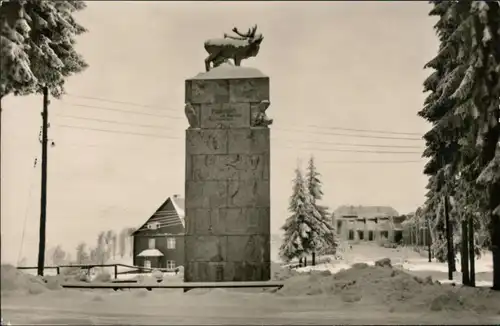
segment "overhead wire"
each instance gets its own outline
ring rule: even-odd
[[[161,138],[175,140],[180,140],[180,137],[155,134],[149,134],[133,132],[104,129],[88,127],[83,127],[70,125],[60,124],[55,124],[55,126],[63,128],[68,128],[94,131],[111,133],[131,135],[135,135],[147,137],[157,138]],[[365,150],[350,150],[346,149],[324,148],[301,148],[293,146],[284,145],[284,147],[292,148],[300,150],[305,150],[335,152],[365,153],[390,154],[421,154],[421,152],[413,151],[387,151]]]
[[[178,110],[173,109],[169,108],[162,108],[155,106],[150,105],[131,102],[125,101],[114,100],[97,97],[79,95],[68,93],[64,95],[76,98],[87,99],[110,103],[126,105],[147,108],[156,110],[171,111],[177,112]]]
[[[63,118],[80,120],[93,121],[107,123],[114,124],[131,126],[135,126],[149,128],[165,130],[165,127],[163,127],[159,125],[150,124],[130,123],[118,121],[109,120],[105,119],[91,118],[78,116],[64,115],[56,115],[56,117]]]
[[[416,163],[421,163],[424,161],[420,160],[397,160],[391,161],[387,160],[373,161],[366,160],[354,161],[349,161],[345,160],[347,161],[321,161],[321,163],[343,164],[391,164],[395,164]]]
[[[144,112],[139,112],[135,111],[125,110],[114,108],[110,108],[92,105],[88,105],[75,103],[70,103],[63,101],[61,101],[62,103],[74,106],[89,108],[101,110],[113,111],[130,114],[149,116],[160,117],[174,119],[183,119],[182,117],[165,115],[163,114],[156,114]]]
[[[395,137],[339,133],[329,131],[328,129],[334,130],[351,131],[369,133],[378,133],[392,135],[421,135],[418,133],[381,130],[337,127],[331,127],[315,125],[308,125],[311,127],[328,130],[309,130],[289,128],[273,127],[274,129],[298,133],[316,134],[358,138],[396,140],[419,141],[423,138],[407,137]],[[273,137],[272,139],[280,141],[305,143],[361,147],[388,148],[422,148],[421,146],[409,145],[383,144],[364,144],[344,142],[333,142],[321,140],[293,139],[282,139]],[[175,140],[181,138],[179,137],[155,133],[146,133],[127,131],[63,124],[56,124],[54,125],[59,127],[110,133],[131,135]],[[421,152],[413,151],[392,151],[370,150],[360,150],[329,148],[302,148],[295,146],[285,146],[291,148],[303,151],[348,152],[357,153],[394,154],[421,154]],[[67,115],[56,115],[57,118],[92,121],[119,125],[134,126],[155,129],[165,129],[161,126],[156,124],[144,124],[88,117]],[[170,119],[185,119],[182,117],[175,117],[162,114],[154,114],[146,112],[141,112],[74,103],[68,103],[63,101],[63,103],[71,105],[126,113],[140,115],[159,117]],[[154,106],[125,101],[120,101],[96,97],[71,94],[67,94],[68,96],[78,98],[94,100],[104,102],[142,107],[150,109],[173,111],[176,110],[161,108]],[[380,163],[389,163],[420,162],[422,161],[380,161]],[[345,161],[346,163],[356,163],[369,162],[378,163],[378,161]],[[95,144],[82,144],[82,146],[95,147],[102,147]],[[343,161],[330,161],[333,163],[343,163]]]
[[[24,217],[23,226],[21,237],[19,252],[18,253],[17,264],[18,266],[21,260],[22,250],[23,252],[25,234],[29,209],[31,207],[30,203],[32,195],[33,188],[34,182],[34,178],[30,176],[30,180],[26,204]],[[33,169],[35,169],[37,165],[38,161],[38,157],[35,157],[34,162]],[[34,174],[34,172],[31,173]]]
[[[372,135],[364,135],[346,134],[331,132],[322,132],[317,130],[315,131],[303,130],[287,128],[275,127],[272,129],[284,130],[282,131],[299,132],[311,134],[320,134],[329,135],[340,136],[358,138],[380,139],[399,140],[418,141],[422,141],[422,138],[399,137],[378,136]]]
[[[332,126],[323,126],[312,124],[305,126],[307,127],[324,129],[346,131],[350,131],[372,133],[392,134],[397,135],[419,136],[423,136],[423,133],[411,132],[407,132],[391,131],[376,129],[371,129],[351,128]],[[179,110],[168,108],[161,107],[137,103],[126,101],[121,101],[96,97],[80,95],[69,93],[67,93],[68,96],[77,98],[88,99],[104,102],[110,103],[121,104],[152,109],[166,111],[179,112]],[[423,140],[420,138],[400,138],[406,140]],[[175,117],[175,119],[183,119],[183,117]],[[280,129],[285,130],[285,129],[277,127],[272,129]],[[78,104],[79,107],[84,105]],[[102,109],[108,109],[107,107]],[[145,114],[143,111],[141,114]]]
[[[422,148],[421,146],[409,145],[395,145],[373,144],[362,144],[339,142],[334,142],[313,140],[291,139],[279,139],[273,138],[280,141],[289,141],[305,143],[317,144],[338,145],[360,147],[369,147],[392,148]],[[65,115],[54,115],[60,118],[65,118],[77,120],[82,120],[100,122],[114,124],[118,125],[133,126],[165,130],[165,127],[155,124],[151,124],[131,123],[127,122],[117,121],[106,119],[92,118],[79,116]]]
[[[75,126],[62,124],[55,124],[55,126],[63,128],[79,129],[84,130],[89,130],[103,132],[121,134],[135,135],[147,137],[158,138],[172,139],[176,140],[181,139],[178,137],[164,135],[152,134],[139,133],[135,132],[129,132],[113,130],[102,129],[98,128],[86,127]]]

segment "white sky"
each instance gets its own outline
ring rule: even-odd
[[[88,8],[77,17],[90,32],[79,38],[78,48],[91,66],[85,72],[68,80],[67,89],[69,94],[151,105],[156,109],[71,97],[52,101],[50,107],[51,125],[49,136],[57,145],[49,150],[48,211],[47,233],[48,245],[62,244],[65,249],[72,251],[79,241],[94,243],[98,231],[139,225],[145,221],[169,195],[184,192],[184,129],[188,126],[184,114],[184,80],[204,70],[204,39],[220,37],[236,25],[243,30],[257,23],[265,38],[257,58],[244,61],[243,65],[256,67],[271,77],[271,105],[267,113],[275,121],[272,127],[272,232],[277,232],[287,216],[287,209],[293,175],[298,158],[305,164],[310,153],[315,154],[319,171],[323,176],[325,197],[323,203],[333,208],[341,204],[390,205],[403,214],[413,210],[424,201],[426,178],[422,174],[421,148],[377,148],[344,146],[317,142],[424,146],[424,141],[360,138],[324,134],[347,132],[310,126],[336,127],[422,133],[429,127],[416,115],[423,103],[422,82],[429,73],[422,66],[437,53],[437,41],[432,28],[434,21],[426,15],[431,7],[427,2],[189,2],[88,2]],[[42,99],[38,97],[8,98],[4,100],[2,159],[2,261],[15,262],[19,254],[25,216],[27,221],[21,256],[27,257],[30,264],[36,263],[39,212],[40,168],[33,168],[33,159],[41,154],[38,137]],[[60,127],[61,124],[100,129],[171,136],[176,139],[158,138]],[[410,151],[418,154],[389,154],[336,152],[331,149]],[[88,120],[63,118],[56,115],[68,115],[125,122],[133,125],[118,125]],[[142,113],[170,115],[178,119],[95,109],[87,106],[111,108]],[[330,161],[382,161],[421,161],[414,163],[388,164],[371,163],[349,164]],[[157,129],[142,127],[137,124],[155,124]]]

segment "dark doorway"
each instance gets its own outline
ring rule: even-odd
[[[380,234],[382,238],[388,239],[388,231],[381,231]]]
[[[353,230],[349,230],[348,236],[348,240],[354,240],[354,232]]]
[[[395,230],[394,233],[394,242],[396,243],[400,243],[402,241],[403,237],[403,232],[400,230]]]
[[[342,226],[342,221],[337,221],[337,234],[341,234]]]
[[[374,233],[373,231],[369,231],[368,234],[368,239],[369,241],[373,241],[374,237]]]
[[[360,230],[356,231],[358,232],[358,236],[359,240],[364,240],[364,232]]]

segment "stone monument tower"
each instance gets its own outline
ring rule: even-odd
[[[246,34],[236,33],[243,36],[238,39],[226,36],[221,40],[208,40],[204,46],[210,54],[206,71],[186,81],[186,113],[190,126],[186,131],[185,203],[186,218],[184,281],[189,282],[239,281],[266,281],[270,279],[270,133],[268,126],[273,122],[264,114],[269,105],[269,78],[256,69],[239,66],[240,60],[255,54],[255,40],[263,39],[262,35],[255,35],[256,26]],[[241,46],[227,50],[226,45],[239,41]],[[227,58],[232,58],[237,66],[227,64]],[[210,69],[210,63],[214,63],[214,68]]]

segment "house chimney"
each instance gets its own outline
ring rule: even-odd
[[[174,194],[173,197],[176,198],[180,197],[180,195],[178,194]]]

